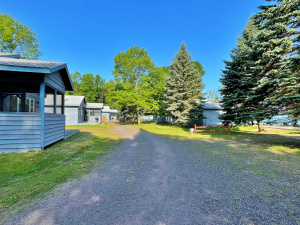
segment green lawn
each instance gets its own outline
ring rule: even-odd
[[[52,189],[59,184],[75,178],[89,171],[96,166],[100,165],[105,159],[103,156],[113,149],[121,142],[121,138],[111,131],[113,124],[100,125],[69,126],[66,128],[75,129],[80,129],[81,132],[63,141],[57,143],[47,148],[43,151],[34,152],[18,153],[0,154],[0,219],[13,205],[22,205],[32,199],[39,196]]]

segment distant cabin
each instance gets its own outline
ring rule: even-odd
[[[73,87],[66,63],[52,62],[33,60],[20,59],[19,54],[7,53],[0,53],[0,152],[10,152],[34,150],[41,150],[53,143],[65,138],[64,94],[66,90],[72,91]]]
[[[202,119],[196,122],[198,124],[196,125],[207,126],[213,126],[222,125],[221,121],[220,121],[219,117],[223,112],[223,110],[218,101],[207,101],[207,100],[203,103],[203,113],[205,117],[205,119]],[[176,120],[170,116],[156,116],[158,117],[151,115],[144,115],[142,118],[142,119],[147,120],[153,120],[157,122],[158,123],[170,123]]]
[[[94,124],[98,124],[103,122],[103,120],[112,120],[117,119],[117,110],[111,109],[110,110],[109,106],[104,106],[103,103],[87,103],[85,97],[85,96],[66,95],[65,98],[65,109],[66,121],[66,125],[75,125]]]
[[[102,111],[102,120],[116,120],[117,118],[117,110],[113,109],[109,109],[111,108],[108,106],[104,106],[104,107]]]
[[[221,121],[219,118],[219,117],[223,112],[222,108],[219,102],[217,101],[206,101],[202,104],[204,105],[203,109],[203,113],[206,118],[204,119],[203,120],[203,126],[211,126],[222,125]]]

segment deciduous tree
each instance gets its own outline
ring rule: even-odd
[[[0,52],[11,53],[19,53],[22,58],[31,59],[39,59],[41,53],[39,49],[39,45],[36,33],[32,31],[29,27],[23,24],[14,18],[7,14],[0,14]]]
[[[114,69],[112,72],[114,74],[117,86],[116,97],[118,108],[127,111],[130,109],[130,114],[135,114],[139,124],[140,122],[140,116],[143,112],[152,110],[158,108],[157,103],[153,97],[154,91],[151,85],[150,85],[152,81],[148,79],[150,75],[151,70],[155,69],[155,64],[150,58],[146,50],[137,46],[131,48],[125,52],[121,52],[116,55],[114,59],[115,64]]]

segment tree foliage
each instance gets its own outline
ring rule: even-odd
[[[41,53],[39,49],[39,45],[36,33],[32,31],[29,27],[23,24],[14,18],[7,14],[0,14],[0,51],[7,53],[19,53],[22,58],[31,59],[40,59]]]
[[[83,75],[82,76],[80,72],[76,71],[76,72],[71,74],[71,77],[74,89],[73,91],[67,91],[66,94],[69,95],[81,95],[85,96],[87,101],[93,103],[106,103],[105,100],[104,93],[105,95],[105,79],[100,77],[101,76],[97,74],[95,77],[93,74],[89,73]]]
[[[129,116],[136,115],[139,124],[140,120],[139,119],[140,115],[146,112],[154,111],[158,109],[158,103],[154,96],[156,92],[156,84],[157,72],[155,69],[155,64],[150,58],[146,50],[137,46],[131,48],[125,52],[121,52],[116,55],[114,59],[115,64],[114,69],[112,72],[115,76],[116,86],[115,99],[118,105],[118,108],[123,112],[124,116],[128,115]]]
[[[175,122],[179,122],[185,124],[191,124],[203,117],[203,106],[201,105],[204,95],[202,92],[204,85],[202,82],[202,76],[204,73],[199,72],[199,67],[197,68],[195,64],[192,60],[191,54],[187,50],[184,43],[180,46],[180,50],[174,58],[170,68],[170,76],[167,76],[166,83],[166,102],[168,106],[167,111],[175,118]]]
[[[299,1],[290,1],[288,0],[276,1],[269,0],[276,3],[260,7],[261,10],[251,18],[238,41],[237,46],[232,52],[230,61],[225,61],[226,66],[221,79],[223,86],[221,90],[223,97],[222,101],[225,112],[221,117],[224,124],[233,122],[236,124],[251,122],[256,119],[259,123],[259,131],[263,130],[262,124],[261,120],[280,114],[287,113],[295,116],[299,115],[300,90],[299,73],[299,18],[300,14]]]

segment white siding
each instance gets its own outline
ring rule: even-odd
[[[65,119],[66,125],[77,125],[78,123],[78,117],[79,117],[78,112],[78,110],[79,112],[78,107],[67,107],[66,105],[65,110],[66,121]]]
[[[206,126],[211,126],[222,125],[222,124],[218,117],[222,114],[222,110],[206,110],[204,109],[203,111],[204,115],[206,118],[207,119],[203,119],[203,125]]]

